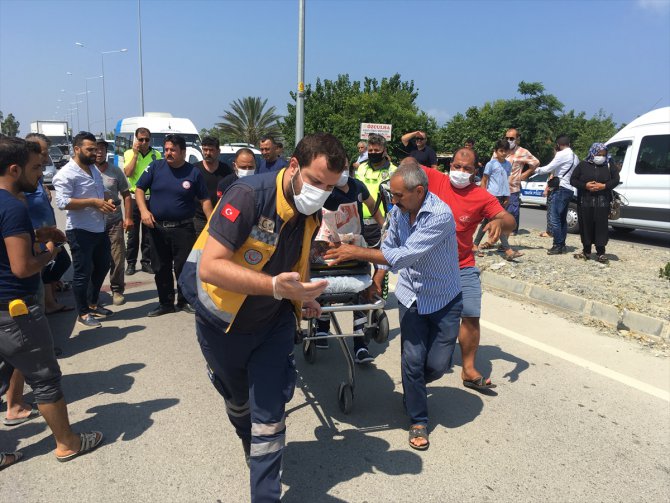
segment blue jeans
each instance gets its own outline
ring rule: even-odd
[[[515,218],[516,226],[513,232],[517,233],[519,229],[520,219],[520,192],[512,192],[509,197],[509,201],[506,210],[509,213]]]
[[[550,220],[553,233],[553,244],[557,247],[564,247],[567,234],[567,219],[568,207],[573,195],[573,191],[560,186],[559,188],[554,190],[554,194],[552,197],[550,212]]]
[[[72,288],[78,313],[81,317],[91,311],[89,305],[97,305],[100,291],[110,267],[111,257],[109,236],[105,232],[97,233],[86,231],[82,229],[73,229],[65,231],[72,255],[73,271],[73,277]]]
[[[452,357],[459,331],[461,314],[463,306],[462,295],[459,294],[443,308],[435,312],[423,315],[419,314],[415,303],[409,308],[399,304],[401,339],[401,359],[402,379],[406,411],[410,417],[412,424],[428,425],[428,414],[426,384],[441,378],[451,366]]]

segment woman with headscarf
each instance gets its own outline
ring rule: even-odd
[[[578,214],[580,233],[583,248],[582,252],[574,254],[575,259],[589,260],[594,244],[596,248],[597,261],[606,265],[609,261],[605,254],[605,250],[608,240],[608,217],[610,205],[612,198],[612,190],[619,184],[619,173],[615,167],[608,164],[607,149],[603,143],[593,143],[586,158],[578,164],[571,175],[570,184],[578,189],[579,209]]]

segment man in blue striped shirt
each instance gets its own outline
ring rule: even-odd
[[[440,378],[449,369],[459,329],[462,301],[455,224],[451,209],[435,195],[428,192],[428,179],[416,160],[407,157],[391,176],[390,185],[394,206],[389,215],[389,228],[380,250],[363,248],[342,244],[326,253],[325,258],[336,263],[351,260],[362,260],[378,264],[399,274],[395,294],[399,303],[401,336],[401,360],[405,407],[410,418],[409,445],[415,449],[424,450],[428,448],[428,417],[426,384]],[[380,295],[384,269],[375,273],[374,282],[376,293]]]

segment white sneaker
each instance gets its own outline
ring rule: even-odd
[[[112,296],[113,304],[114,305],[122,305],[125,303],[125,299],[124,295],[118,292],[114,292]]]

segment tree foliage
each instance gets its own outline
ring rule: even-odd
[[[19,131],[20,123],[17,121],[12,113],[9,113],[5,119],[3,112],[0,111],[0,130],[4,135],[12,137],[16,137]]]
[[[215,125],[219,133],[214,135],[227,142],[244,142],[258,145],[260,138],[266,135],[278,137],[282,134],[278,123],[280,116],[276,114],[276,108],[272,106],[266,109],[267,99],[263,100],[259,97],[246,97],[232,102],[229,109],[220,117],[223,121]]]
[[[351,81],[348,74],[338,75],[337,80],[318,79],[314,85],[308,84],[305,90],[305,113],[304,128],[305,134],[324,131],[332,133],[340,139],[351,157],[357,156],[356,144],[359,140],[360,123],[367,122],[393,124],[391,145],[400,145],[400,136],[406,132],[422,129],[431,137],[437,129],[437,122],[418,108],[416,101],[418,94],[413,81],[402,81],[399,73],[381,80],[366,77],[363,81]],[[284,137],[288,146],[295,145],[296,104],[297,94],[291,91],[292,102],[287,105],[288,113],[281,125]],[[390,150],[393,157],[402,157],[401,153]]]
[[[463,145],[466,138],[474,138],[477,154],[486,160],[490,155],[495,141],[502,138],[507,129],[513,127],[520,132],[522,145],[529,150],[545,164],[554,156],[553,146],[556,138],[561,134],[567,134],[571,138],[573,147],[579,157],[583,159],[593,141],[606,141],[618,130],[612,118],[601,111],[588,120],[583,112],[577,113],[573,110],[563,114],[564,105],[555,96],[546,93],[542,83],[536,82],[527,83],[522,81],[518,86],[518,93],[523,97],[506,100],[498,100],[479,107],[471,107],[463,114],[456,114],[436,135],[435,142],[439,148],[452,152]]]

